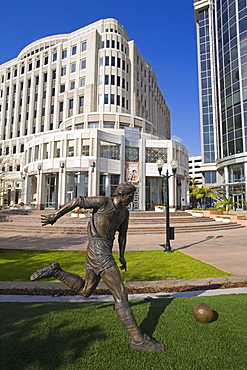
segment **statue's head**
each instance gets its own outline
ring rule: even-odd
[[[132,183],[124,182],[120,184],[116,189],[113,196],[114,196],[117,202],[117,204],[126,206],[130,204],[133,200],[135,191],[136,191],[136,188]]]

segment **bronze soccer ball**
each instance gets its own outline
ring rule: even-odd
[[[193,306],[193,314],[196,320],[202,323],[210,323],[213,319],[214,315],[213,311],[209,305],[203,302],[199,302]]]

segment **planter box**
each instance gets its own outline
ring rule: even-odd
[[[160,207],[156,207],[155,205],[155,211],[158,212],[165,212],[166,211],[166,207],[164,206],[163,208],[162,205],[160,209]]]
[[[209,214],[216,215],[214,214],[218,215],[222,215],[223,213],[223,211],[219,210],[210,210],[209,212],[211,213]]]
[[[215,221],[220,222],[222,222],[222,217],[217,216],[216,218],[215,216]]]
[[[231,218],[223,217],[221,218],[222,222],[226,223],[230,223],[231,222]]]
[[[247,219],[247,216],[245,215],[237,215],[237,220],[243,220]]]
[[[26,210],[34,210],[35,208],[35,206],[33,205],[25,205],[24,208]]]
[[[79,218],[86,218],[88,216],[85,214],[78,214]]]
[[[204,216],[203,212],[192,212],[192,216],[197,217],[203,217]]]

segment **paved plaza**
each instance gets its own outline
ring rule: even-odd
[[[200,296],[207,294],[228,294],[247,293],[247,287],[228,289],[218,289],[189,292],[187,286],[205,287],[209,284],[219,285],[228,281],[232,283],[247,281],[247,228],[243,227],[238,229],[227,229],[197,232],[177,233],[175,236],[175,240],[171,241],[172,248],[212,265],[222,270],[235,275],[228,277],[201,279],[152,282],[133,282],[128,284],[131,286],[148,287],[150,292],[152,287],[162,286],[185,287],[184,292],[170,293],[162,293],[168,298],[193,295]],[[8,232],[4,231],[4,223],[1,224],[0,245],[0,249],[59,250],[74,250],[85,251],[87,247],[87,236],[74,234],[70,235],[62,235],[54,228],[54,233],[50,234],[25,234],[24,228],[22,233]],[[126,251],[159,250],[162,254],[165,241],[165,234],[145,234],[128,234]],[[50,299],[54,300],[75,302],[79,299],[85,299],[82,297],[54,297],[46,298],[41,296],[23,295],[2,295],[0,297],[0,301],[5,302],[16,301],[35,302]],[[2,291],[29,290],[34,288],[33,282],[0,282]],[[40,289],[47,289],[52,292],[55,289],[68,289],[63,283],[39,282],[38,285]],[[105,295],[97,296],[93,295],[91,299],[98,301],[111,300],[110,296]],[[130,299],[140,299],[147,296],[147,293],[140,295],[130,295]],[[114,250],[118,250],[117,237],[114,244]],[[160,293],[153,294],[154,298],[160,298]],[[104,288],[104,284],[100,282],[100,287]],[[51,228],[53,226],[45,226]]]
[[[239,229],[220,230],[201,232],[179,233],[175,234],[175,240],[171,241],[172,248],[179,250],[184,253],[232,274],[242,276],[247,276],[247,228],[244,227]],[[0,248],[5,249],[55,250],[86,250],[87,244],[87,236],[78,235],[61,235],[54,230],[54,235],[25,235],[25,232],[18,234],[8,232],[4,233],[4,224],[1,224]],[[127,240],[127,251],[148,250],[164,250],[160,245],[165,243],[165,234],[138,234],[136,235],[128,235]],[[118,250],[117,241],[117,237],[114,244],[114,250]]]

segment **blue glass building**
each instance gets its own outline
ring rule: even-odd
[[[243,208],[243,203],[239,200],[245,197],[247,173],[247,13],[246,0],[194,0],[194,6],[197,30],[198,62],[200,103],[200,115],[202,158],[203,165],[202,170],[206,184],[215,184],[225,190],[226,196],[231,196],[234,202],[239,202],[236,208]]]

